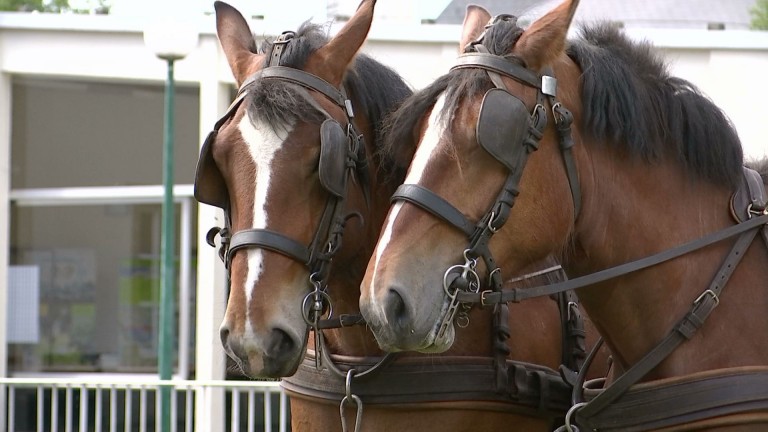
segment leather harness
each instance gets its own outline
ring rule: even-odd
[[[675,387],[675,396],[687,398],[688,404],[651,403],[662,399],[670,387],[662,383],[658,385],[640,384],[642,390],[632,387],[667,357],[679,345],[693,336],[718,304],[721,293],[747,249],[759,232],[768,248],[768,197],[759,173],[745,167],[743,171],[744,181],[730,202],[737,224],[672,249],[638,260],[564,282],[533,287],[503,289],[498,270],[487,246],[489,239],[504,223],[519,191],[517,186],[529,154],[536,150],[546,124],[546,112],[543,108],[543,99],[548,98],[552,111],[574,203],[574,216],[578,216],[580,208],[580,193],[575,163],[570,150],[574,144],[570,134],[571,113],[555,100],[554,78],[539,74],[504,58],[489,54],[477,43],[468,47],[480,52],[463,54],[453,69],[470,68],[485,70],[496,88],[486,92],[477,125],[478,143],[508,169],[510,173],[492,209],[475,225],[446,200],[420,185],[402,185],[392,198],[414,204],[454,226],[468,235],[471,245],[465,252],[466,264],[447,269],[445,292],[452,299],[451,310],[456,312],[460,304],[476,304],[498,308],[509,302],[518,302],[525,299],[559,294],[601,282],[667,261],[729,238],[738,237],[709,286],[694,301],[690,310],[661,342],[607,388],[589,392],[589,402],[582,402],[579,385],[574,388],[573,405],[567,414],[565,426],[559,430],[576,431],[578,424],[593,430],[645,430],[649,427],[676,426],[689,422],[707,420],[714,416],[768,409],[768,368],[733,368],[705,380],[695,379]],[[512,143],[520,148],[502,149],[496,142],[483,142],[483,114],[489,99],[496,110],[513,114],[503,121],[517,121],[516,129],[528,132]],[[499,74],[538,90],[538,102],[529,115],[521,115],[517,98],[508,94]],[[480,291],[475,282],[478,278],[474,271],[475,257],[482,257],[488,269],[491,289]],[[580,382],[588,368],[588,364],[581,368]],[[453,319],[447,315],[443,324]],[[661,419],[652,423],[648,418]]]
[[[310,270],[310,283],[315,289],[305,297],[302,306],[304,319],[315,334],[315,350],[309,350],[295,375],[282,380],[282,385],[292,396],[315,398],[339,403],[342,412],[348,403],[357,407],[356,431],[360,427],[363,403],[382,404],[393,407],[416,403],[422,408],[428,408],[430,403],[460,402],[462,407],[519,413],[552,419],[562,418],[568,408],[571,383],[562,376],[572,377],[585,358],[583,322],[575,295],[571,293],[551,296],[559,304],[563,334],[562,371],[558,372],[545,367],[508,360],[509,349],[505,342],[509,335],[507,305],[500,305],[494,319],[497,336],[494,340],[495,357],[397,357],[393,354],[372,358],[361,358],[330,355],[324,341],[323,330],[366,324],[359,314],[333,316],[331,301],[325,283],[333,256],[340,249],[345,219],[341,214],[346,193],[346,178],[356,171],[361,177],[361,184],[365,185],[365,147],[352,122],[352,106],[344,91],[309,73],[280,65],[280,57],[294,34],[286,31],[274,42],[268,66],[244,81],[235,99],[205,140],[198,163],[195,184],[195,197],[201,202],[221,207],[226,213],[225,228],[213,227],[207,235],[207,242],[215,248],[215,236],[220,236],[219,255],[229,271],[234,253],[241,249],[257,247],[272,250],[305,264]],[[231,233],[231,218],[225,183],[213,159],[212,146],[220,128],[233,117],[256,81],[268,79],[282,80],[319,92],[345,110],[348,123],[346,128],[325,125],[334,121],[330,115],[321,127],[321,155],[319,171],[321,183],[331,193],[312,243],[308,247],[280,233],[265,229],[251,229]],[[327,157],[325,147],[341,141],[347,144]],[[323,167],[323,159],[340,159],[342,163],[327,163],[343,173],[339,174]],[[342,176],[343,180],[324,180],[324,173],[327,178]],[[342,427],[346,430],[345,418],[342,414]]]

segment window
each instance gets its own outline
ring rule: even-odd
[[[9,327],[9,371],[15,374],[46,372],[156,372],[161,238],[163,85],[154,85],[37,79],[26,77],[13,80],[11,168],[11,210],[9,308],[18,319]],[[177,298],[178,335],[182,353],[177,367],[185,376],[194,352],[191,346],[195,253],[191,234],[196,232],[196,204],[190,193],[199,146],[199,105],[196,87],[176,87],[175,165]]]

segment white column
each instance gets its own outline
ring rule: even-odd
[[[206,244],[205,235],[213,225],[222,226],[223,217],[221,212],[210,206],[201,203],[198,208],[197,256],[196,319],[196,380],[220,380],[225,378],[225,356],[219,336],[219,326],[223,318],[226,305],[225,276],[224,268],[215,249]],[[225,111],[229,103],[229,86],[220,82],[217,72],[220,61],[217,38],[205,37],[201,42],[200,48],[211,61],[206,63],[206,70],[202,72],[200,83],[200,146],[216,121]],[[195,413],[196,431],[215,431],[224,430],[224,391],[220,388],[211,388],[207,390],[198,390]]]
[[[9,251],[9,236],[10,220],[9,207],[10,173],[11,119],[12,88],[10,75],[0,72],[0,197],[4,197],[0,201],[0,286],[4,287],[0,291],[0,327],[0,377],[8,376],[7,365],[7,358],[8,354],[7,345],[7,298]],[[0,431],[4,431],[6,426],[6,409],[5,388],[0,394]]]

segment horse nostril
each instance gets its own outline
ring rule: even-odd
[[[288,333],[275,327],[270,333],[267,345],[266,353],[268,357],[275,359],[280,359],[291,354],[294,349],[295,344],[292,338],[288,334]]]
[[[385,305],[385,312],[390,323],[398,327],[402,328],[408,319],[408,315],[406,305],[404,299],[397,290],[391,289],[388,292]]]
[[[220,329],[220,336],[222,344],[226,349],[228,346],[228,340],[230,332],[228,328],[229,327],[223,326]]]

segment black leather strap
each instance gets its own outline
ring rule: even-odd
[[[475,231],[475,225],[469,220],[457,209],[447,201],[428,189],[416,184],[403,184],[396,190],[391,199],[392,201],[401,200],[406,201],[419,207],[440,218],[454,226],[469,236]]]
[[[541,89],[541,76],[523,66],[496,55],[488,53],[474,53],[460,54],[455,64],[451,69],[473,68],[474,69],[479,68],[501,73],[514,79],[537,89]]]
[[[558,283],[527,288],[512,288],[500,293],[493,292],[483,293],[476,293],[461,291],[456,295],[459,301],[467,303],[481,303],[487,305],[506,302],[518,302],[530,298],[550,295],[591,285],[665,262],[710,245],[759,227],[768,223],[768,215],[760,215],[740,224],[734,225],[672,249],[638,260],[607,269],[588,275]]]
[[[574,219],[576,219],[580,213],[581,205],[581,188],[575,161],[572,149],[575,144],[572,136],[571,127],[573,120],[573,114],[560,103],[556,101],[554,97],[549,97],[556,128],[558,132],[560,147],[572,196],[574,208]]]
[[[768,370],[764,367],[742,367],[705,372],[681,378],[667,379],[635,386],[612,404],[610,408],[588,419],[579,418],[579,425],[590,430],[596,430],[608,432],[643,431],[672,427],[734,414],[765,412],[768,408]],[[765,413],[761,416],[765,421]]]
[[[544,418],[558,418],[563,416],[569,407],[570,388],[555,371],[545,367],[521,362],[507,361],[508,379],[507,392],[501,393],[496,392],[496,374],[491,357],[446,357],[419,356],[399,358],[374,374],[354,378],[351,391],[366,404],[401,405],[405,404],[455,401],[471,404],[485,401],[503,403],[503,410]],[[310,352],[299,367],[296,374],[281,381],[281,386],[294,395],[328,400],[338,402],[346,395],[345,374],[340,375],[327,370],[316,370],[314,356]],[[364,369],[375,363],[380,358],[369,358],[333,356],[333,361],[342,371]]]
[[[258,247],[267,249],[278,252],[304,264],[308,264],[310,260],[310,252],[308,248],[302,244],[280,233],[265,229],[252,229],[235,232],[230,238],[227,262],[231,262],[232,257],[237,250],[252,247]]]
[[[336,87],[319,77],[301,70],[283,66],[271,66],[263,69],[255,73],[253,79],[280,79],[294,83],[319,92],[347,112],[346,97]]]
[[[366,323],[365,318],[359,314],[342,314],[338,316],[326,319],[322,319],[318,321],[317,329],[321,330],[348,327],[359,325],[365,325]]]
[[[690,311],[667,335],[663,340],[607,388],[578,411],[578,418],[588,418],[607,408],[614,401],[623,395],[631,386],[639,381],[667,357],[683,342],[692,338],[696,332],[704,323],[719,302],[719,297],[723,289],[757,234],[754,229],[741,234],[722,264],[710,285],[694,302]]]

